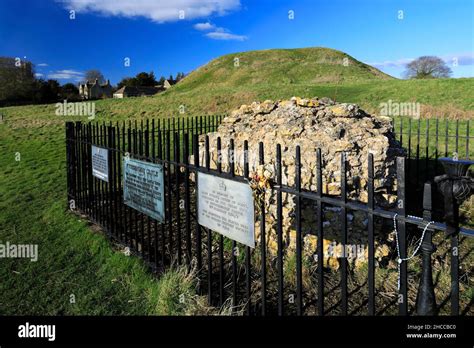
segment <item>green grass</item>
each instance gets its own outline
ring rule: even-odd
[[[13,128],[7,124],[0,124],[0,212],[0,243],[38,244],[38,262],[32,262],[28,259],[0,258],[0,315],[61,314],[116,315],[126,314],[135,315],[152,314],[165,315],[188,314],[197,308],[205,308],[194,292],[195,281],[180,269],[171,270],[158,280],[149,271],[139,258],[126,256],[99,233],[91,232],[87,222],[66,211],[65,159],[63,129],[59,126]],[[20,161],[15,160],[15,153],[20,153]],[[75,303],[71,303],[71,294],[75,299]]]
[[[416,156],[418,147],[420,157],[434,159],[436,154],[440,157],[446,156],[451,157],[456,153],[459,159],[468,158],[474,158],[474,149],[473,142],[474,130],[472,127],[473,121],[461,120],[455,121],[447,119],[427,119],[411,120],[407,117],[394,117],[393,122],[397,140],[401,139],[403,147],[408,147],[408,135],[411,135],[411,157]],[[401,138],[400,133],[403,133]],[[458,137],[457,143],[456,136]]]
[[[338,84],[333,83],[321,84],[255,84],[227,87],[229,86],[214,85],[192,89],[182,87],[178,84],[166,92],[153,97],[118,100],[109,99],[97,101],[96,108],[99,118],[118,120],[133,118],[143,119],[153,117],[178,115],[180,105],[185,105],[186,115],[226,113],[244,104],[248,104],[254,101],[288,99],[294,96],[309,97],[329,97],[338,101],[358,104],[367,111],[376,114],[380,111],[379,105],[390,100],[397,102],[418,102],[429,107],[430,114],[440,117],[447,115],[469,117],[474,117],[474,79],[447,79],[445,80],[377,80]],[[54,114],[54,105],[47,108],[39,106],[30,111],[36,112]]]
[[[238,107],[242,104],[248,104],[254,101],[269,99],[288,99],[293,96],[312,97],[330,97],[341,102],[357,103],[368,112],[379,114],[379,104],[389,100],[403,102],[419,102],[423,105],[429,106],[430,114],[439,117],[460,115],[465,118],[474,118],[474,79],[421,80],[379,80],[340,84],[312,84],[290,85],[282,84],[258,85],[248,85],[232,87],[202,87],[190,90],[181,88],[179,84],[167,91],[154,97],[147,97],[123,99],[109,99],[96,101],[96,119],[107,121],[117,121],[153,118],[179,115],[180,104],[185,106],[185,116],[190,115],[226,113]],[[6,115],[8,124],[8,117],[16,122],[30,123],[30,126],[40,126],[48,124],[61,124],[64,120],[64,116],[55,116],[55,104],[0,108],[1,112]],[[74,120],[85,120],[85,117],[77,116]]]

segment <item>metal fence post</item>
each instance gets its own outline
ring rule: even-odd
[[[440,191],[444,197],[444,202],[446,225],[446,236],[451,238],[451,315],[459,315],[459,242],[458,238],[459,230],[459,206],[465,199],[469,198],[474,190],[474,180],[468,176],[469,167],[474,164],[474,161],[465,160],[461,160],[444,157],[440,159],[446,173],[447,174],[435,177],[435,181],[438,185]]]
[[[402,260],[407,257],[406,230],[406,224],[405,220],[406,214],[406,168],[405,163],[406,159],[403,157],[397,157],[397,195],[398,199],[397,206],[397,213],[400,218],[397,222],[398,237],[399,243],[399,256]],[[399,315],[408,315],[407,286],[407,266],[406,262],[400,263],[400,271],[399,286],[398,299]]]
[[[421,247],[422,253],[422,273],[418,290],[416,304],[416,311],[418,315],[436,315],[436,301],[433,282],[432,272],[431,255],[436,250],[432,242],[432,231],[428,228],[425,233]],[[430,223],[432,216],[431,212],[432,210],[432,190],[431,183],[425,183],[423,197],[423,219],[425,223]]]

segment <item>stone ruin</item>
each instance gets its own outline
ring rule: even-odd
[[[374,167],[375,198],[377,206],[392,207],[396,200],[396,157],[404,155],[404,151],[394,137],[390,119],[369,115],[355,104],[337,103],[328,98],[304,99],[295,96],[289,100],[256,102],[242,106],[223,119],[216,132],[208,133],[210,153],[210,167],[214,170],[220,157],[223,172],[229,170],[230,156],[234,158],[236,175],[244,175],[244,141],[249,142],[247,155],[252,184],[256,190],[265,189],[266,231],[269,254],[276,254],[276,192],[272,187],[276,182],[276,144],[281,144],[282,160],[282,184],[290,186],[295,186],[295,160],[296,146],[300,145],[301,161],[301,189],[317,192],[316,149],[321,148],[323,179],[323,194],[339,196],[341,192],[340,182],[341,172],[341,154],[344,153],[347,163],[347,193],[349,199],[367,203],[368,154],[373,153]],[[301,223],[306,256],[313,257],[316,252],[316,202],[308,199],[302,199]],[[290,253],[295,247],[295,195],[283,193],[283,225],[285,249]],[[359,210],[347,214],[348,244],[367,245],[367,215]],[[340,238],[340,208],[327,206],[324,210],[324,239],[325,251],[331,245],[341,247],[337,242]],[[376,256],[379,260],[389,254],[387,243],[380,240],[376,249]],[[201,165],[205,165],[205,135],[201,135],[199,141]],[[336,258],[325,257],[325,265],[336,269],[339,265]],[[263,142],[265,165],[259,165],[259,142]],[[257,218],[255,229],[257,241],[260,233],[260,223]],[[221,138],[221,153],[217,152],[217,137]],[[234,140],[234,152],[229,152],[230,138]],[[384,222],[376,220],[378,232]],[[355,257],[356,266],[360,259]]]

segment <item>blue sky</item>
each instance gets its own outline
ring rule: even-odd
[[[320,46],[341,50],[394,76],[400,77],[405,63],[421,55],[435,55],[445,59],[453,71],[453,77],[474,77],[474,1],[470,0],[223,0],[27,0],[0,0],[0,56],[25,57],[36,65],[38,76],[45,78],[56,78],[62,83],[80,81],[87,69],[98,69],[115,84],[122,78],[143,71],[154,71],[157,76],[174,74],[179,71],[188,72],[223,54],[250,50]],[[125,66],[126,57],[130,59],[130,66]],[[290,10],[294,17],[290,19]],[[71,19],[72,10],[75,18]]]

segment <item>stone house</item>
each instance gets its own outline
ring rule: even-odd
[[[149,96],[154,95],[163,90],[164,88],[161,86],[150,87],[146,86],[125,86],[113,93],[113,98],[125,98],[130,97]]]
[[[153,95],[168,89],[173,85],[166,79],[162,85],[150,86],[125,86],[119,89],[113,93],[113,98],[125,98],[130,97],[149,96]]]
[[[93,84],[88,81],[84,84],[80,84],[79,89],[79,93],[82,99],[93,99],[108,98],[112,98],[112,87],[108,79],[105,84],[100,85],[97,78]]]

